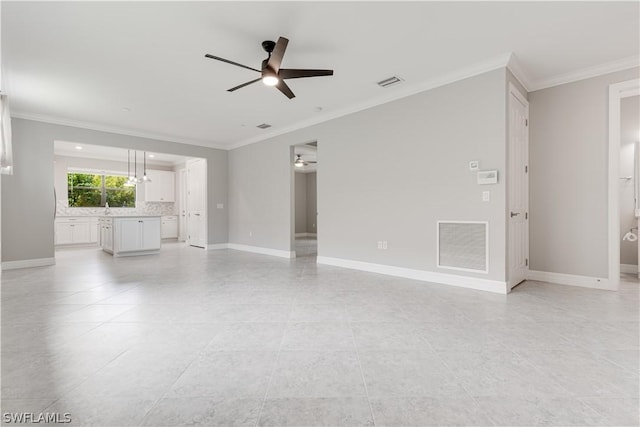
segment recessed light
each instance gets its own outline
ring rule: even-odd
[[[82,150],[83,148],[83,147],[78,145],[74,147],[76,148],[74,149],[78,150]]]
[[[153,154],[148,154],[149,159],[150,158],[154,158],[156,156]]]
[[[122,110],[122,111],[126,112],[130,112],[131,110],[131,109],[127,107],[123,107]]]

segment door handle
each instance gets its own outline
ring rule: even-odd
[[[510,217],[518,216],[520,213],[518,212],[510,212]]]

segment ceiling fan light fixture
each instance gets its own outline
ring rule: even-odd
[[[263,84],[264,84],[267,86],[276,86],[279,82],[279,78],[273,75],[265,75],[262,79]]]

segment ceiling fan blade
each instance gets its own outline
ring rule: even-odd
[[[260,78],[247,82],[232,88],[227,90],[228,92],[232,92],[236,90],[254,83],[259,81],[261,80],[261,76]]]
[[[307,69],[280,69],[278,74],[281,79],[305,78],[310,77],[325,76],[329,76],[333,75],[333,70]]]
[[[274,49],[267,63],[267,67],[268,67],[275,72],[278,73],[284,55],[288,44],[289,40],[283,37],[279,37]]]
[[[278,89],[286,96],[290,99],[294,98],[295,96],[294,94],[288,86],[284,81],[280,79],[276,85],[275,87]]]
[[[223,58],[208,54],[207,53],[204,57],[217,60],[237,66],[254,71],[258,72],[262,72],[261,71],[251,67],[241,64],[237,63],[233,61],[229,60]]]

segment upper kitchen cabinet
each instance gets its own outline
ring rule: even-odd
[[[175,172],[171,171],[155,170],[148,169],[146,172],[151,181],[145,184],[145,202],[175,202]]]

